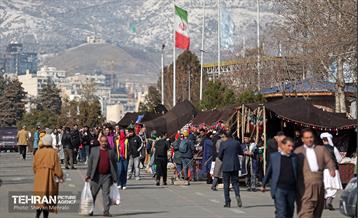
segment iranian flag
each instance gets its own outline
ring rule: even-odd
[[[175,6],[175,38],[176,36],[175,40],[176,48],[185,49],[189,49],[190,43],[189,33],[188,28],[188,15],[187,11],[179,7]]]

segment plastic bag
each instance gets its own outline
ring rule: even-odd
[[[85,184],[81,194],[80,206],[80,210],[79,214],[84,215],[88,215],[93,212],[94,205],[93,198],[90,188],[90,184],[89,182],[85,182]]]
[[[111,204],[114,205],[119,205],[120,203],[120,194],[118,189],[116,185],[117,184],[113,184],[110,188],[110,194]]]

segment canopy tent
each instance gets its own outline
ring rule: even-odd
[[[190,102],[186,100],[178,104],[165,114],[164,115],[152,120],[143,123],[149,133],[153,130],[156,130],[158,134],[164,134],[166,133],[169,137],[173,135],[180,129],[184,126],[195,116],[197,112],[195,108]]]
[[[131,124],[138,123],[142,123],[147,121],[152,120],[162,115],[152,112],[142,112],[144,113],[136,112],[127,112],[124,116],[118,123],[118,125],[125,128],[129,126]]]
[[[202,124],[212,125],[213,124],[220,121],[225,122],[229,121],[229,120],[236,112],[236,111],[235,107],[226,107],[226,108],[210,110],[206,111],[198,112],[197,116],[193,119],[191,124],[195,126]]]
[[[325,131],[336,131],[346,129],[351,129],[355,128],[357,124],[356,120],[352,120],[344,117],[340,114],[328,112],[322,110],[317,108],[307,101],[297,98],[285,98],[277,101],[266,103],[265,106],[267,111],[272,112],[279,118],[285,121],[293,122],[295,124]]]

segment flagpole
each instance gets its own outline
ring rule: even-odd
[[[259,92],[261,89],[261,80],[260,63],[260,5],[259,0],[256,1],[257,5],[257,38],[257,86]]]
[[[205,0],[203,2],[203,12],[202,29],[202,34],[201,51],[201,64],[200,81],[200,92],[199,99],[202,100],[203,92],[203,63],[204,49],[204,45],[205,29]]]
[[[173,18],[174,18],[173,21],[174,22],[173,25],[173,108],[176,104],[176,44],[175,46],[176,42],[175,21],[176,17],[175,19],[175,0],[173,0],[173,7],[174,11]]]
[[[165,44],[162,45],[161,64],[162,71],[161,74],[161,104],[164,105],[164,52]]]
[[[221,68],[220,70],[221,65],[220,60],[221,57],[220,56],[221,45],[220,40],[221,29],[220,26],[221,22],[220,15],[220,0],[217,1],[218,7],[218,38],[217,36],[218,40],[218,75],[222,74],[221,73]]]

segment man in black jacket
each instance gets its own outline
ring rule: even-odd
[[[232,138],[232,134],[231,131],[224,131],[224,138],[221,144],[218,156],[222,163],[224,190],[225,203],[224,207],[231,207],[231,201],[229,193],[230,180],[235,193],[238,207],[242,207],[242,202],[240,196],[240,191],[238,181],[238,172],[240,169],[240,164],[239,160],[238,155],[244,155],[239,142]]]
[[[73,157],[74,163],[77,163],[77,156],[80,144],[81,144],[81,138],[80,133],[78,129],[78,125],[76,123],[73,127],[73,128],[71,132],[71,142],[73,146]]]
[[[135,179],[138,180],[140,179],[140,171],[139,167],[140,159],[140,152],[142,148],[142,141],[140,137],[136,135],[133,128],[129,128],[131,129],[128,129],[128,138],[127,136],[128,142],[128,155],[129,159],[128,166],[128,179],[131,179],[133,171],[134,171]]]
[[[166,185],[167,185],[167,170],[168,156],[168,152],[170,145],[170,144],[166,137],[161,137],[160,139],[155,142],[154,147],[155,151],[154,149],[155,160],[154,161],[156,165],[156,185],[159,186],[160,184],[160,178],[163,177],[163,184]]]
[[[83,161],[86,161],[89,156],[90,152],[90,147],[91,141],[93,138],[93,137],[89,130],[88,126],[85,126],[83,130],[83,133],[81,135],[81,139],[83,146],[84,151],[83,154]]]
[[[64,156],[65,168],[68,169],[69,169],[68,165],[68,161],[70,162],[71,168],[71,169],[75,169],[73,161],[73,148],[74,148],[72,143],[70,129],[69,127],[66,127],[63,134],[61,143],[62,143],[64,150]]]

